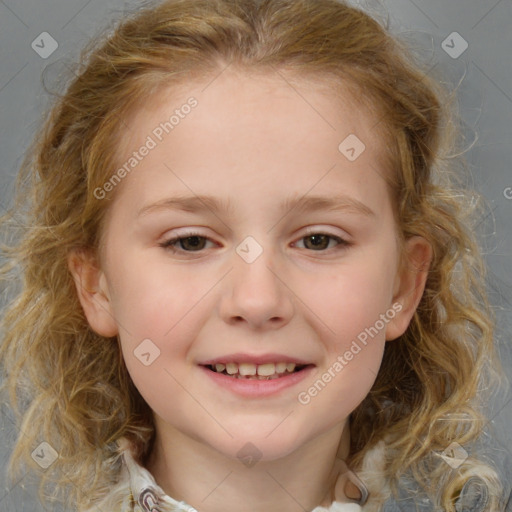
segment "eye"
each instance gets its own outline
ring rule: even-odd
[[[300,239],[299,241],[305,241],[304,245],[306,249],[310,249],[316,251],[323,251],[332,248],[331,241],[336,243],[335,247],[342,248],[350,246],[351,244],[345,240],[337,236],[326,233],[317,232],[311,232]]]
[[[342,249],[350,246],[350,243],[338,236],[326,233],[318,232],[310,232],[304,236],[297,242],[292,245],[318,252],[323,252],[327,249],[337,248]],[[199,252],[206,248],[207,242],[214,243],[211,239],[195,232],[189,232],[180,236],[174,237],[160,243],[159,246],[174,253],[183,252]],[[304,241],[304,247],[297,246],[303,241]]]
[[[198,252],[205,248],[206,243],[211,241],[210,239],[197,233],[190,232],[178,237],[174,237],[159,244],[163,248],[169,250],[173,252]],[[179,243],[179,249],[177,246]]]

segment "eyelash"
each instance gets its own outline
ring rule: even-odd
[[[204,249],[197,251],[189,251],[182,249],[177,249],[174,245],[184,239],[196,237],[213,242],[210,238],[202,235],[200,233],[191,231],[185,233],[180,236],[169,239],[160,243],[159,246],[173,253],[191,253],[200,252]],[[310,230],[299,239],[300,240],[316,235],[327,236],[330,240],[335,240],[338,244],[334,249],[342,250],[350,247],[353,244],[337,236],[319,231],[314,230]],[[311,252],[328,252],[329,248],[324,250],[314,251]]]

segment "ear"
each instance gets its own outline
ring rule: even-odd
[[[432,248],[429,242],[424,238],[420,236],[414,236],[405,242],[403,263],[400,268],[395,280],[393,302],[393,309],[397,314],[388,322],[386,330],[386,341],[393,340],[401,336],[406,330],[409,325],[423,294],[432,257]]]
[[[117,335],[119,331],[113,314],[109,292],[106,278],[98,263],[97,259],[90,251],[83,249],[77,249],[71,251],[68,256],[68,267],[73,277],[77,291],[79,299],[89,324],[94,331],[98,334],[105,337],[112,337]]]

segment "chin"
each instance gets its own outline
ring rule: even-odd
[[[262,432],[271,432],[273,429],[261,428],[257,429],[246,429],[230,432],[234,434],[233,438],[226,436],[218,443],[209,443],[212,447],[223,455],[229,458],[238,459],[242,462],[245,460],[269,461],[268,462],[284,458],[292,453],[308,440],[300,438],[288,430],[281,430],[274,435],[270,435],[266,434],[262,437]]]

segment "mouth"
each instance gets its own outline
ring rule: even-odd
[[[204,360],[199,363],[199,367],[207,377],[219,387],[245,399],[265,399],[273,397],[287,397],[286,390],[291,390],[312,375],[316,366],[307,360],[301,359],[283,354],[271,353],[257,355],[257,354],[240,353],[234,354],[227,354],[214,359]]]
[[[282,362],[258,364],[248,363],[227,362],[225,363],[218,363],[201,365],[212,372],[230,377],[235,379],[246,380],[272,380],[282,378],[303,371],[307,368],[315,366],[310,364],[299,364],[291,362]]]

